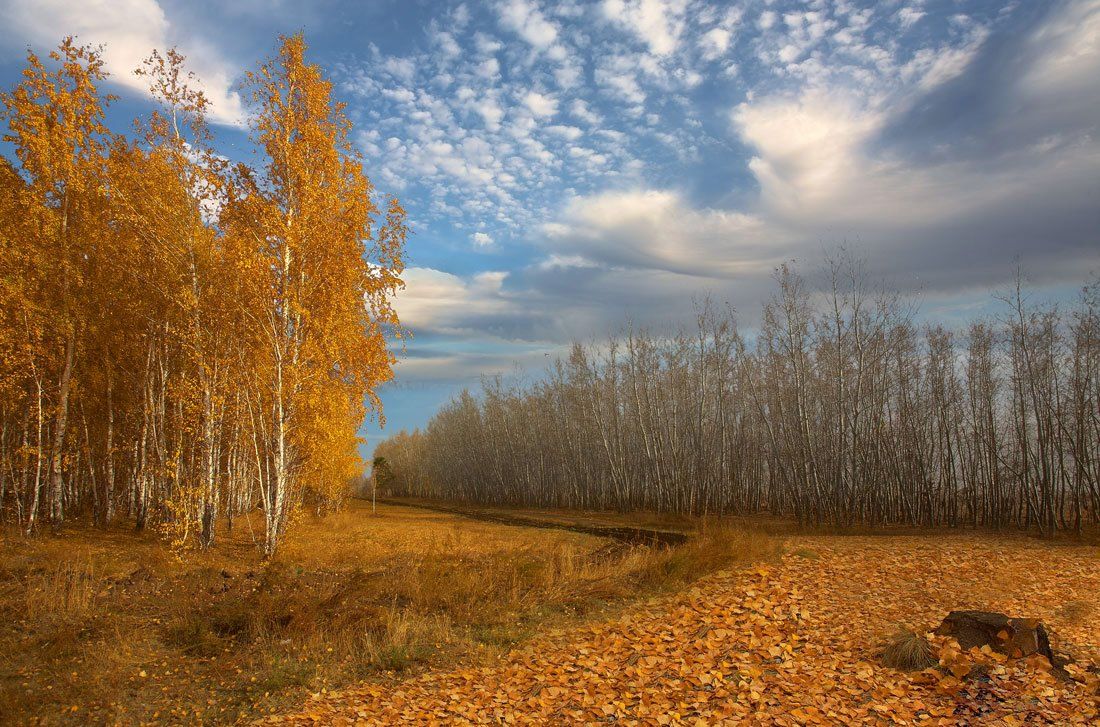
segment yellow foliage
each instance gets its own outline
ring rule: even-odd
[[[360,470],[357,431],[368,411],[381,417],[376,387],[393,376],[387,338],[399,331],[391,297],[400,286],[407,227],[399,202],[377,210],[361,159],[348,140],[351,126],[320,68],[307,62],[301,34],[280,39],[278,54],[247,76],[253,138],[264,162],[256,168],[230,164],[215,151],[206,116],[209,104],[178,51],[153,51],[136,73],[147,82],[157,109],[137,123],[134,137],[112,134],[105,126],[102,51],[64,40],[46,61],[29,52],[22,82],[0,98],[0,115],[20,166],[0,160],[0,405],[3,466],[19,484],[15,496],[26,531],[34,531],[41,510],[56,528],[73,512],[90,511],[104,524],[121,508],[141,527],[156,526],[176,549],[211,546],[217,520],[261,507],[265,514],[264,551],[272,555],[292,513],[306,505],[321,513],[341,505]]]

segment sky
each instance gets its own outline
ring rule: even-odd
[[[365,453],[386,433],[423,425],[445,400],[488,375],[534,378],[574,340],[597,340],[627,323],[660,328],[692,318],[693,302],[705,296],[733,307],[746,328],[757,320],[776,266],[791,259],[808,274],[841,245],[865,260],[869,275],[916,297],[922,315],[952,322],[987,313],[994,293],[1008,288],[1019,267],[1036,294],[1067,303],[1100,269],[1100,0],[901,0],[884,2],[759,0],[602,0],[598,2],[383,0],[296,2],[285,0],[0,0],[0,86],[16,84],[26,47],[43,51],[70,32],[86,43],[102,43],[117,101],[109,116],[118,131],[149,105],[133,70],[152,48],[177,46],[202,80],[223,154],[248,162],[246,112],[236,86],[244,72],[272,53],[278,35],[304,30],[311,60],[323,66],[354,125],[354,140],[378,193],[401,198],[413,227],[398,313],[413,336],[400,356],[395,380],[381,389],[388,425],[365,424]]]

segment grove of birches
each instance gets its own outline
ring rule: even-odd
[[[632,328],[591,345],[574,344],[566,360],[556,362],[536,384],[509,386],[501,378],[486,379],[479,397],[464,392],[436,414],[425,429],[393,436],[376,449],[382,489],[393,494],[526,506],[659,511],[691,514],[770,515],[794,518],[802,525],[836,528],[889,526],[1017,528],[1048,535],[1095,525],[1100,515],[1100,284],[1085,285],[1074,307],[1034,304],[1020,285],[999,295],[990,318],[952,327],[921,322],[911,301],[869,285],[861,262],[840,249],[823,267],[822,284],[812,286],[790,265],[777,268],[774,292],[749,336],[739,332],[734,311],[698,303],[696,324],[669,336]]]
[[[379,201],[349,141],[350,124],[319,68],[304,61],[305,40],[299,35],[280,39],[276,55],[247,75],[240,90],[247,104],[254,165],[231,163],[218,154],[206,118],[210,104],[177,51],[154,52],[138,70],[158,108],[135,122],[129,136],[109,129],[104,118],[111,102],[101,50],[66,39],[44,59],[29,51],[20,83],[0,96],[0,127],[10,161],[0,157],[0,506],[4,519],[32,535],[83,517],[103,526],[127,518],[137,528],[156,528],[179,550],[211,546],[218,528],[244,512],[263,512],[262,550],[270,556],[297,513],[338,507],[361,472],[357,432],[366,413],[379,411],[375,387],[392,376],[388,338],[400,335],[391,299],[401,280],[406,217],[397,200]]]

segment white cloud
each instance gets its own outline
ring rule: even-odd
[[[387,98],[403,104],[412,104],[416,99],[415,93],[408,89],[401,86],[396,88],[385,88],[381,89],[381,94]]]
[[[503,49],[503,44],[498,40],[481,32],[477,32],[474,36],[474,41],[475,47],[480,54],[485,55],[492,55]]]
[[[599,124],[602,120],[600,116],[591,110],[588,104],[583,99],[575,99],[570,107],[570,112],[573,116],[582,121],[589,124]]]
[[[708,31],[702,35],[699,42],[704,60],[711,61],[715,60],[725,54],[729,47],[732,39],[732,33],[726,29],[719,26]]]
[[[848,184],[863,170],[858,156],[863,144],[882,122],[882,115],[858,107],[858,101],[846,96],[813,90],[798,98],[767,98],[740,104],[733,112],[734,125],[741,139],[757,151],[748,164],[761,186],[761,197],[765,206],[784,209],[794,216],[808,205],[819,205],[835,190]]]
[[[583,135],[583,131],[578,127],[566,125],[552,125],[546,127],[546,131],[569,141],[574,141]]]
[[[470,238],[474,245],[481,248],[490,247],[495,243],[494,238],[485,232],[478,231],[472,234]]]
[[[580,64],[569,60],[564,60],[553,71],[555,81],[561,90],[566,91],[576,88],[583,79],[583,69]]]
[[[669,55],[677,49],[685,26],[684,16],[687,4],[685,0],[604,0],[603,11],[606,18],[627,28],[647,45],[653,54],[661,56]]]
[[[553,45],[558,36],[558,29],[555,23],[547,20],[535,3],[527,0],[507,0],[500,7],[501,22],[504,27],[513,31],[534,47],[540,50],[547,50]]]
[[[536,116],[542,118],[551,117],[557,113],[558,105],[557,99],[549,95],[531,91],[526,94],[523,100],[526,107]]]
[[[435,36],[435,41],[441,54],[447,58],[454,58],[461,54],[461,49],[451,33],[443,32],[438,32]]]
[[[601,59],[594,72],[594,81],[612,95],[630,104],[639,105],[645,102],[647,95],[638,82],[637,73],[638,68],[628,55],[617,55]]]
[[[387,57],[382,64],[382,69],[394,77],[408,84],[412,83],[415,73],[415,63],[409,58]]]
[[[8,0],[0,9],[0,25],[8,29],[4,34],[9,43],[20,45],[29,41],[43,49],[55,47],[65,34],[74,34],[81,43],[105,45],[104,62],[113,82],[144,92],[148,90],[147,81],[132,74],[155,48],[163,52],[175,44],[188,58],[188,65],[200,79],[198,85],[211,103],[210,120],[221,124],[240,125],[245,121],[242,102],[238,93],[232,90],[237,70],[204,44],[185,42],[156,0],[113,0],[109,2],[71,2],[67,0]]]
[[[711,276],[751,271],[763,272],[774,262],[775,250],[762,245],[761,235],[764,231],[760,220],[744,214],[693,208],[681,194],[668,190],[639,189],[627,191],[602,193],[572,200],[562,213],[560,221],[544,225],[543,233],[557,260],[568,260],[577,256],[611,265]]]
[[[488,98],[474,104],[474,109],[482,118],[487,128],[494,131],[500,128],[500,123],[504,114],[503,110],[496,101]]]
[[[477,67],[475,71],[478,76],[492,80],[499,76],[500,70],[499,61],[495,58],[489,58],[481,62]]]
[[[1097,86],[1097,75],[1100,71],[1100,0],[1086,0],[1068,6],[1062,14],[1056,14],[1040,27],[1031,39],[1030,45],[1036,49],[1038,59],[1028,70],[1022,82],[1027,89],[1040,93],[1051,90],[1061,91],[1083,86]]]
[[[577,268],[598,268],[598,264],[579,255],[567,255],[551,254],[539,261],[536,266],[539,270],[547,270]]]
[[[911,60],[901,67],[900,74],[903,80],[916,79],[918,88],[925,91],[932,89],[957,77],[963,73],[977,55],[988,36],[986,28],[976,27],[969,30],[969,40],[964,44],[954,47],[924,48],[917,51]]]
[[[411,267],[403,273],[405,288],[397,293],[395,306],[403,325],[414,331],[434,331],[457,332],[469,330],[469,321],[482,317],[507,315],[510,311],[510,305],[503,291],[503,284],[509,273],[498,271],[483,272],[467,278],[431,268]]]
[[[778,261],[819,256],[823,246],[851,237],[868,242],[874,261],[904,275],[920,266],[940,283],[970,276],[973,281],[995,269],[1006,275],[1014,251],[1033,253],[1028,262],[1051,274],[1078,274],[1085,253],[1080,240],[1058,240],[1065,251],[1062,261],[1038,258],[1027,228],[1052,224],[1048,215],[1037,218],[1028,210],[1066,198],[1078,205],[1096,190],[1100,158],[1100,141],[1086,139],[1069,146],[1040,145],[1008,152],[996,165],[963,159],[907,165],[874,145],[889,116],[863,104],[857,95],[814,89],[797,96],[764,97],[738,106],[733,115],[734,127],[743,142],[755,150],[749,166],[760,187],[759,197],[740,212],[695,207],[677,191],[644,188],[573,198],[557,220],[542,227],[550,259],[576,256],[606,266],[599,285],[608,285],[616,270],[649,271],[724,280],[763,280]],[[959,269],[957,256],[967,250],[981,258],[987,268]],[[1044,189],[1044,197],[1036,200],[1035,189]],[[566,266],[546,262],[546,270]]]
[[[898,19],[903,28],[908,28],[913,25],[925,16],[925,12],[915,7],[908,6],[899,10],[897,14]]]

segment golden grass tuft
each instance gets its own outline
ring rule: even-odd
[[[889,638],[881,655],[881,661],[886,667],[902,671],[918,671],[929,668],[938,664],[938,660],[930,643],[924,636],[906,628],[899,628],[896,633]]]
[[[93,566],[88,562],[65,559],[57,563],[53,567],[31,577],[25,591],[25,602],[27,613],[34,614],[41,619],[63,622],[82,619],[92,612],[98,585]]]
[[[383,614],[379,628],[366,632],[358,645],[357,656],[360,669],[368,673],[373,670],[401,671],[416,663],[422,662],[454,640],[451,620],[444,614],[423,615],[407,609],[390,608]]]

